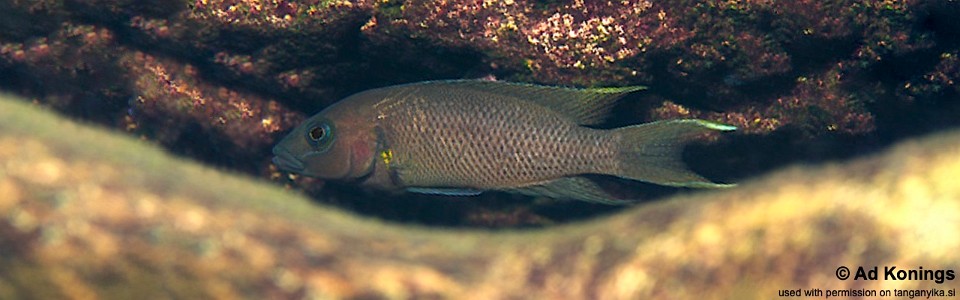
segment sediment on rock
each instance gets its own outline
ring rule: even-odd
[[[838,266],[897,266],[904,269],[943,269],[960,265],[960,185],[955,184],[960,167],[960,133],[953,131],[903,143],[881,154],[847,163],[810,167],[796,167],[746,182],[734,189],[698,193],[635,207],[609,217],[541,229],[492,231],[427,228],[388,223],[308,202],[305,198],[251,178],[216,171],[167,154],[146,143],[68,121],[25,101],[6,96],[0,102],[0,265],[0,298],[289,298],[354,298],[358,297],[484,299],[507,298],[772,298],[778,290],[799,288],[870,289],[890,288],[891,281],[841,281],[833,275]],[[929,280],[897,281],[899,289],[947,288],[957,281],[938,284]]]

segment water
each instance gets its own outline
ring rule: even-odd
[[[216,5],[101,4],[101,8],[79,3],[70,9],[33,3],[0,2],[0,88],[54,108],[71,117],[97,123],[152,141],[176,154],[219,168],[248,174],[305,191],[320,202],[392,221],[432,225],[498,227],[545,226],[615,213],[625,207],[545,200],[499,193],[457,198],[408,194],[397,195],[361,190],[346,184],[291,181],[270,166],[270,146],[301,119],[352,93],[382,86],[426,80],[490,77],[502,80],[572,85],[648,85],[651,90],[628,97],[608,126],[632,124],[687,114],[739,125],[742,131],[687,148],[685,159],[693,170],[719,182],[740,182],[790,165],[849,160],[876,152],[897,141],[957,126],[960,105],[957,81],[960,76],[960,35],[952,17],[960,10],[948,0],[921,5],[834,10],[812,3],[783,15],[775,4],[734,7],[696,5],[689,9],[656,2],[652,8],[613,19],[626,8],[589,0],[579,8],[553,2],[531,4],[534,9],[510,28],[505,18],[527,2],[516,1],[516,6],[470,10],[453,2],[445,11],[461,11],[460,18],[429,14],[430,9],[413,7],[404,12],[386,4],[376,14],[372,6],[329,7],[309,16],[297,10],[238,11],[223,15]],[[639,185],[627,187],[653,201],[688,190]],[[496,28],[472,20],[500,20]],[[422,12],[423,24],[410,20]],[[601,177],[615,187],[623,182]],[[771,131],[758,124],[772,124]]]

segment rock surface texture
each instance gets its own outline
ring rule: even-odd
[[[958,1],[641,1],[251,0],[144,1],[124,0],[0,0],[0,90],[17,95],[0,99],[0,299],[249,298],[253,299],[348,298],[585,298],[608,299],[667,298],[774,298],[784,289],[957,289],[958,280],[837,280],[837,268],[960,269],[960,133],[945,129],[960,126],[960,30]],[[738,132],[688,150],[690,166],[713,180],[741,183],[734,189],[683,194],[631,207],[586,206],[491,194],[463,201],[411,195],[386,196],[307,178],[292,178],[271,166],[269,150],[285,132],[308,116],[353,93],[398,83],[479,77],[567,86],[650,86],[617,109],[616,126],[670,118],[701,118],[738,126]],[[540,227],[494,231],[414,226],[382,220],[471,227]],[[305,192],[310,198],[270,185],[268,179]]]
[[[516,231],[444,230],[384,223],[342,212],[245,177],[226,174],[173,158],[151,145],[64,120],[24,102],[7,98],[0,101],[0,266],[0,298],[184,298],[249,299],[412,298],[488,299],[505,298],[590,298],[613,299],[660,298],[773,298],[780,289],[957,289],[957,279],[938,284],[931,280],[838,280],[835,274],[837,267],[895,266],[901,269],[958,269],[960,241],[960,133],[950,132],[903,143],[883,153],[848,163],[787,169],[729,190],[679,197],[633,208],[609,217],[541,229]]]
[[[529,206],[488,196],[483,202],[495,204],[443,204],[406,196],[407,209],[385,209],[377,200],[348,191],[336,197],[318,195],[325,183],[299,177],[292,182],[270,165],[269,149],[283,133],[311,114],[352,93],[393,84],[426,80],[495,77],[502,80],[576,86],[650,86],[624,106],[619,126],[670,118],[702,118],[738,126],[741,135],[725,148],[712,150],[724,156],[690,164],[712,179],[733,183],[792,163],[849,158],[911,136],[957,125],[960,108],[959,28],[953,18],[960,13],[957,1],[525,1],[366,1],[258,1],[13,0],[0,2],[0,88],[76,117],[100,123],[155,142],[177,154],[302,188],[319,201],[386,218],[434,224],[485,226],[545,225],[558,220],[539,205]],[[607,210],[595,207],[573,208],[574,212]],[[448,220],[435,220],[434,215],[450,216]]]

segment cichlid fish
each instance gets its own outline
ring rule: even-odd
[[[612,196],[582,174],[602,174],[663,185],[685,187],[725,187],[730,185],[714,183],[688,170],[680,158],[684,143],[710,131],[733,131],[736,127],[695,119],[668,120],[605,130],[586,127],[603,121],[619,98],[628,93],[645,89],[640,87],[578,89],[485,81],[460,80],[425,82],[374,89],[355,94],[338,102],[308,119],[275,146],[273,162],[282,170],[325,179],[348,180],[381,189],[451,195],[474,195],[489,190],[607,203],[630,202]]]

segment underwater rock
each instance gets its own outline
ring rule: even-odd
[[[937,270],[960,266],[960,184],[960,132],[941,133],[900,144],[884,153],[843,164],[790,168],[727,190],[700,193],[642,205],[605,218],[535,230],[499,231],[436,229],[385,223],[309,202],[306,198],[246,177],[227,174],[172,157],[147,143],[68,121],[26,102],[4,96],[0,103],[0,268],[0,298],[250,298],[254,299],[333,298],[589,298],[612,299],[661,298],[773,298],[783,289],[948,289],[958,286],[955,278],[939,284],[932,280],[838,280],[835,274],[841,265],[850,269],[894,266],[901,270]]]
[[[960,8],[954,1],[748,1],[730,2],[702,1],[391,1],[222,1],[39,0],[35,1],[0,1],[0,88],[82,119],[97,122],[161,144],[176,153],[214,165],[284,182],[286,177],[270,165],[268,152],[277,139],[301,119],[357,91],[422,80],[494,77],[502,80],[578,86],[650,86],[623,110],[633,124],[678,117],[707,119],[737,126],[740,134],[758,136],[753,155],[766,154],[762,165],[741,163],[731,182],[790,162],[848,157],[901,138],[956,125],[960,115],[957,28],[953,21]],[[298,177],[292,185],[315,192],[322,184]],[[773,156],[785,138],[798,155]],[[495,220],[518,219],[509,213],[476,218]],[[822,147],[818,139],[843,141]],[[535,212],[519,219],[544,220]],[[321,202],[337,203],[329,197],[318,197]]]
[[[5,89],[36,96],[46,102],[96,102],[101,98],[122,100],[106,106],[127,106],[124,100],[141,94],[146,87],[135,85],[138,67],[121,61],[138,50],[196,67],[204,84],[223,87],[233,92],[251,91],[281,97],[284,105],[314,111],[351,93],[370,88],[429,79],[453,79],[491,74],[510,80],[584,86],[649,84],[665,105],[647,115],[652,119],[685,115],[733,124],[749,133],[766,133],[791,124],[813,134],[833,131],[858,134],[873,132],[877,121],[868,104],[897,105],[909,98],[940,98],[955,95],[956,74],[937,65],[938,57],[957,52],[956,42],[950,38],[950,15],[959,9],[948,1],[906,1],[894,3],[847,1],[821,2],[729,2],[576,1],[569,3],[519,0],[507,1],[197,1],[189,5],[178,2],[149,4],[133,1],[49,0],[2,3],[5,35],[0,35],[0,67],[24,77]],[[914,92],[902,97],[893,89],[873,87],[879,84],[905,88]],[[123,109],[104,111],[117,124]],[[917,86],[917,81],[932,81],[942,88]],[[42,20],[22,27],[17,21]]]

